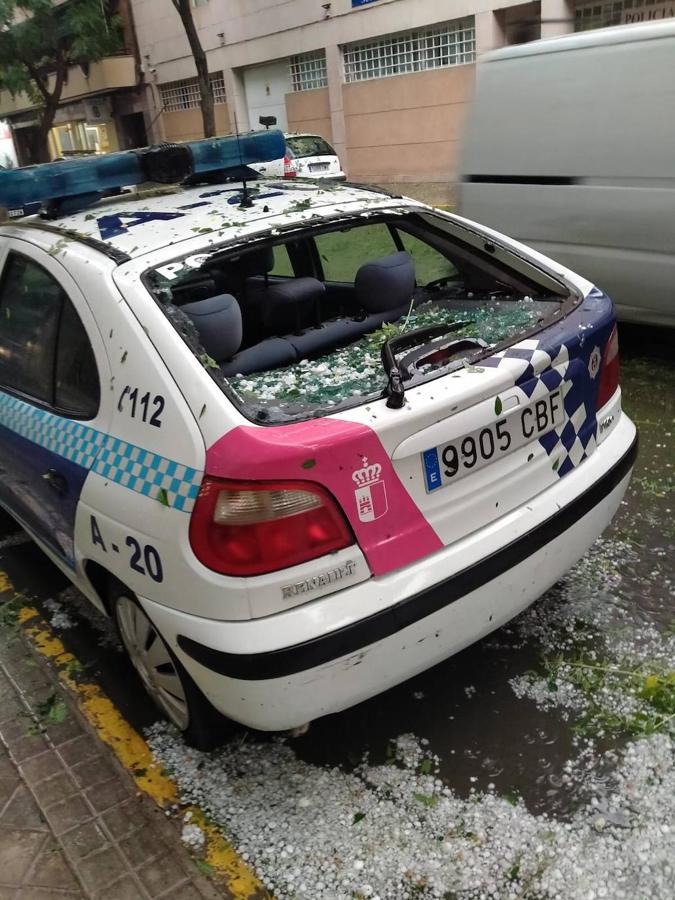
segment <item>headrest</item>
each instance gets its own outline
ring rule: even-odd
[[[370,261],[359,268],[355,280],[355,287],[357,298],[361,306],[371,313],[382,312],[402,306],[410,301],[415,287],[415,278],[414,263],[410,254],[404,251]]]
[[[208,354],[218,362],[229,359],[238,351],[242,341],[242,320],[240,307],[235,298],[228,294],[222,294],[202,300],[182,305],[181,310],[191,319],[198,331],[201,343]]]
[[[274,267],[274,252],[272,246],[267,246],[255,250],[242,255],[239,260],[238,266],[240,273],[246,276],[264,275],[272,271]]]
[[[312,277],[300,277],[281,282],[269,284],[266,293],[266,298],[270,306],[278,306],[292,304],[314,303],[324,295],[325,287],[323,283]]]

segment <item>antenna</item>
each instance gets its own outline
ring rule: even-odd
[[[249,208],[253,206],[253,201],[248,191],[248,188],[246,180],[246,169],[243,163],[243,159],[241,151],[240,137],[237,118],[236,109],[234,115],[237,144],[239,155],[240,163],[242,167],[242,182],[243,186],[240,205],[240,208]]]

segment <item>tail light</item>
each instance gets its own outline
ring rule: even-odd
[[[600,409],[611,399],[619,385],[619,375],[620,365],[618,332],[615,324],[605,347],[601,367],[596,408]]]
[[[283,159],[284,171],[283,178],[293,178],[297,176],[297,163],[287,155]]]
[[[190,542],[195,555],[205,566],[222,574],[237,576],[253,576],[284,569],[351,545],[354,538],[341,510],[331,495],[320,486],[309,482],[251,482],[223,480],[205,476],[190,522]]]

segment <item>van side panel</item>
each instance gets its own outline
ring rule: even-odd
[[[476,97],[469,118],[463,156],[460,206],[462,214],[515,236],[591,279],[614,298],[621,318],[675,325],[675,229],[671,226],[675,200],[675,83],[670,75],[675,54],[675,28],[668,22],[659,38],[602,43],[602,32],[597,32],[597,43],[575,44],[579,36],[540,42],[541,52],[496,54],[478,66]],[[641,30],[630,26],[622,29],[629,36]]]

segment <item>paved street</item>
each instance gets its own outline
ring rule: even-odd
[[[231,831],[236,846],[278,897],[437,897],[433,871],[445,873],[446,897],[478,897],[480,884],[489,884],[491,897],[635,896],[629,869],[641,864],[640,897],[673,898],[671,811],[673,768],[672,656],[675,538],[673,527],[675,372],[667,334],[640,328],[622,329],[622,384],[626,409],[640,430],[641,448],[632,486],[612,528],[574,572],[514,624],[425,674],[354,709],[313,724],[307,735],[284,743],[237,730],[221,755],[201,759],[161,725],[105,624],[88,613],[60,573],[7,521],[0,562],[15,589],[32,602],[135,729],[148,729],[155,753],[172,770],[185,801],[203,805],[216,823]],[[69,710],[63,721],[53,722],[54,688],[11,629],[5,628],[0,656],[0,736],[0,899],[63,896],[197,898],[207,891],[163,815],[137,799],[132,786]],[[443,841],[459,875],[436,852],[442,809],[448,817]],[[583,846],[614,869],[586,868]],[[647,768],[662,794],[650,805]],[[47,726],[31,730],[30,711]],[[455,840],[461,843],[461,865],[457,865]],[[615,874],[626,865],[625,881]]]

